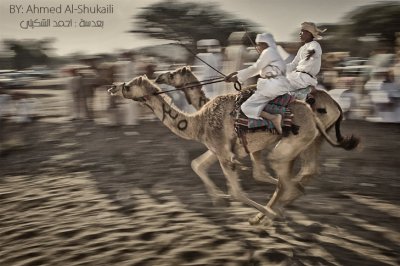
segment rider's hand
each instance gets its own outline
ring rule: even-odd
[[[310,59],[312,55],[316,54],[315,53],[315,50],[308,50],[307,56],[306,57],[306,61]]]
[[[238,80],[236,75],[237,73],[238,72],[235,72],[231,73],[225,77],[225,82],[237,82],[237,80]]]
[[[238,80],[237,76],[236,75],[225,79],[226,82],[237,82]]]
[[[225,77],[224,81],[225,79],[225,82],[234,82],[234,80],[232,80],[233,76],[234,76],[238,73],[237,72],[233,72],[229,74]]]

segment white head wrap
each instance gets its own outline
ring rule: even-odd
[[[310,22],[304,22],[301,24],[301,28],[302,30],[306,30],[308,31],[312,34],[315,39],[319,40],[323,38],[323,37],[318,34],[322,33],[326,31],[326,29],[322,30],[318,28],[317,27],[314,23]]]
[[[221,50],[220,43],[218,40],[214,39],[202,39],[197,42],[197,45],[198,49],[207,49],[207,52],[220,52]]]
[[[267,43],[269,47],[277,49],[276,48],[276,44],[272,34],[268,33],[264,33],[260,34],[257,34],[255,41],[257,43],[262,42]]]

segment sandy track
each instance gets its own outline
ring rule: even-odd
[[[145,122],[142,127],[130,127],[112,128],[91,124],[74,123],[57,125],[38,122],[24,126],[7,123],[3,129],[3,142],[11,142],[15,146],[2,154],[0,185],[0,265],[387,265],[399,265],[400,221],[398,170],[399,127],[395,125],[381,125],[350,121],[345,123],[344,132],[358,132],[364,139],[363,148],[357,152],[345,152],[325,146],[321,155],[321,175],[307,188],[307,194],[287,210],[286,219],[251,227],[246,220],[256,211],[233,201],[229,207],[213,207],[201,182],[190,169],[189,162],[204,151],[202,145],[178,139],[156,122]],[[251,197],[260,202],[265,202],[273,189],[270,185],[259,183],[251,179],[250,170],[242,170],[242,184]],[[216,165],[211,174],[218,185],[225,189],[225,181]]]

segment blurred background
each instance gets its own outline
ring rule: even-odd
[[[91,66],[94,74],[108,72],[108,80],[96,81],[97,88],[88,94],[96,98],[103,91],[99,86],[116,81],[125,81],[146,72],[150,77],[188,64],[201,77],[219,75],[194,57],[195,53],[207,56],[209,64],[226,74],[250,65],[257,59],[257,54],[251,43],[257,33],[270,32],[275,36],[282,57],[288,62],[292,60],[300,46],[298,35],[301,21],[314,21],[320,28],[327,29],[321,44],[323,49],[322,68],[318,77],[320,86],[328,91],[340,103],[348,118],[382,122],[399,122],[399,95],[398,91],[399,77],[399,15],[400,9],[398,1],[340,1],[336,4],[326,1],[315,1],[311,0],[299,2],[285,1],[252,1],[251,6],[239,1],[219,1],[199,3],[180,1],[86,1],[87,12],[78,14],[65,12],[67,5],[50,1],[37,1],[33,3],[1,1],[0,64],[0,82],[2,98],[9,98],[3,94],[9,94],[14,100],[30,102],[29,112],[41,112],[33,107],[35,100],[33,89],[46,88],[68,88],[72,69],[80,69]],[[39,13],[18,13],[14,7],[19,5],[26,9],[62,7],[61,14],[52,14],[44,9]],[[232,91],[224,85],[218,84],[205,88],[207,96],[211,97]],[[81,27],[78,23],[82,21],[102,21],[102,27]],[[95,13],[88,8],[98,6],[106,9],[107,13]],[[131,113],[132,109],[125,106],[113,106],[121,111]],[[2,116],[12,115],[16,112],[3,107]],[[65,27],[54,27],[55,21],[65,21]],[[109,104],[104,100],[97,108],[105,110]],[[43,28],[39,22],[48,19],[52,22]],[[32,26],[24,28],[31,20]],[[81,2],[71,1],[76,6]],[[283,14],[291,19],[282,19]],[[178,100],[179,96],[171,95]]]
[[[400,70],[400,2],[367,0],[247,0],[182,1],[174,0],[72,0],[68,1],[40,0],[0,0],[0,226],[0,265],[319,265],[399,265],[399,174]],[[345,117],[342,132],[360,135],[362,143],[356,152],[346,152],[323,145],[320,157],[321,174],[307,187],[307,194],[287,210],[286,217],[270,226],[251,227],[246,221],[256,211],[233,201],[228,207],[213,206],[202,182],[190,167],[190,162],[207,150],[201,144],[180,139],[163,126],[149,109],[134,102],[109,96],[106,89],[114,82],[124,82],[144,73],[152,80],[160,73],[189,65],[200,80],[222,76],[197,59],[201,58],[225,75],[248,66],[257,61],[258,55],[252,44],[257,33],[269,32],[274,35],[280,53],[286,62],[291,62],[300,46],[299,38],[300,24],[309,20],[326,30],[321,41],[323,55],[318,87],[327,91],[342,107]],[[257,202],[265,202],[275,187],[252,180],[250,168],[243,167],[241,173],[243,188]],[[204,86],[203,90],[209,98],[235,91],[232,85],[221,82]],[[176,106],[187,112],[195,111],[181,91],[167,93]],[[224,177],[217,163],[210,170],[210,175],[221,188],[227,190]],[[49,13],[51,8],[64,10],[68,5],[86,6],[85,13]],[[257,83],[255,77],[245,85]],[[166,85],[162,89],[174,89]]]

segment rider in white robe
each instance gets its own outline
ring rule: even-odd
[[[260,56],[256,62],[248,68],[231,73],[226,77],[226,81],[231,82],[235,82],[237,81],[243,84],[244,80],[257,75],[261,75],[257,82],[257,89],[251,97],[242,104],[241,108],[243,112],[247,117],[255,119],[261,119],[263,118],[271,120],[274,124],[279,133],[281,130],[281,115],[275,115],[269,114],[264,111],[263,110],[269,101],[288,92],[291,87],[285,76],[286,70],[286,64],[278,53],[274,39],[272,35],[268,33],[261,34],[258,34],[256,38],[257,48],[260,52]]]
[[[287,64],[287,79],[289,80],[291,87],[291,91],[293,91],[299,95],[306,95],[311,91],[308,86],[316,87],[317,83],[317,79],[316,77],[320,70],[321,66],[321,62],[322,50],[320,44],[316,40],[321,39],[320,33],[325,31],[318,29],[314,23],[310,22],[304,22],[301,26],[300,38],[303,44],[298,51],[296,56],[291,63]],[[301,89],[305,89],[306,91],[301,90],[302,92],[298,91]]]

